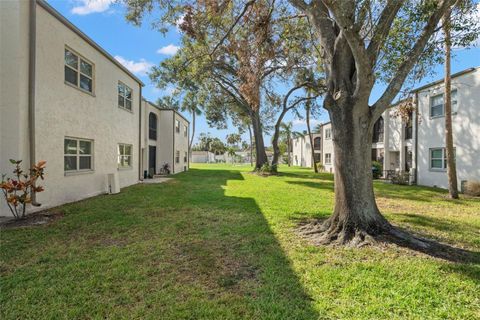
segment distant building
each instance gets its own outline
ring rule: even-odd
[[[192,163],[215,163],[215,156],[212,152],[206,151],[192,151],[192,155],[191,158]]]

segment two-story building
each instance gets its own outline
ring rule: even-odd
[[[176,173],[189,170],[189,121],[178,112],[172,109],[163,109],[144,99],[142,103],[143,119],[144,126],[142,132],[141,152],[142,156],[142,170],[144,178],[152,177],[159,173],[163,173],[161,169],[167,164],[171,173]]]
[[[22,160],[24,169],[41,160],[46,160],[45,180],[39,183],[45,187],[45,191],[37,194],[35,200],[42,207],[30,207],[29,211],[39,210],[105,193],[116,193],[122,188],[139,182],[144,176],[145,165],[140,158],[147,159],[150,155],[144,151],[149,144],[142,136],[148,129],[148,112],[142,104],[142,82],[113,57],[43,0],[24,1],[0,1],[0,151],[0,173],[12,175],[13,168],[8,159]],[[163,162],[170,162],[173,173],[184,171],[188,166],[188,121],[174,110],[162,110],[158,121],[157,168]],[[0,216],[11,215],[3,197],[0,201]]]

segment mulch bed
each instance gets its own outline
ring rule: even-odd
[[[0,222],[0,229],[12,229],[26,227],[31,227],[45,225],[50,224],[55,221],[61,219],[65,214],[61,211],[42,211],[26,215],[24,218],[18,219],[6,219]]]

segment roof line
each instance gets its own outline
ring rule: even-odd
[[[420,87],[415,89],[411,91],[413,93],[418,92],[435,85],[442,83],[444,81],[443,77],[442,79],[435,81]],[[474,71],[480,68],[480,67],[472,67],[467,69],[466,69],[451,75],[451,77],[452,79],[463,75]]]
[[[143,97],[142,98],[143,100],[151,105],[157,109],[161,111],[172,111],[178,115],[183,119],[190,124],[190,121],[182,114],[176,110],[172,108],[161,108],[154,103],[148,100]]]
[[[39,5],[56,18],[67,27],[79,36],[89,44],[97,50],[118,67],[126,73],[142,86],[146,85],[137,77],[104,49],[72,23],[65,17],[44,0],[36,0]]]

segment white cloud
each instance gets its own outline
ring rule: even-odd
[[[180,48],[179,46],[176,46],[172,44],[170,44],[168,45],[163,47],[157,50],[157,53],[167,55],[175,55],[176,53]]]
[[[128,60],[122,57],[117,55],[117,56],[113,57],[130,71],[135,74],[140,75],[145,75],[154,64],[145,60],[146,59],[141,59],[138,61]]]
[[[93,13],[98,13],[106,11],[110,8],[110,5],[116,0],[77,0],[76,3],[79,4],[72,8],[71,12],[74,14],[81,15],[85,15]]]

